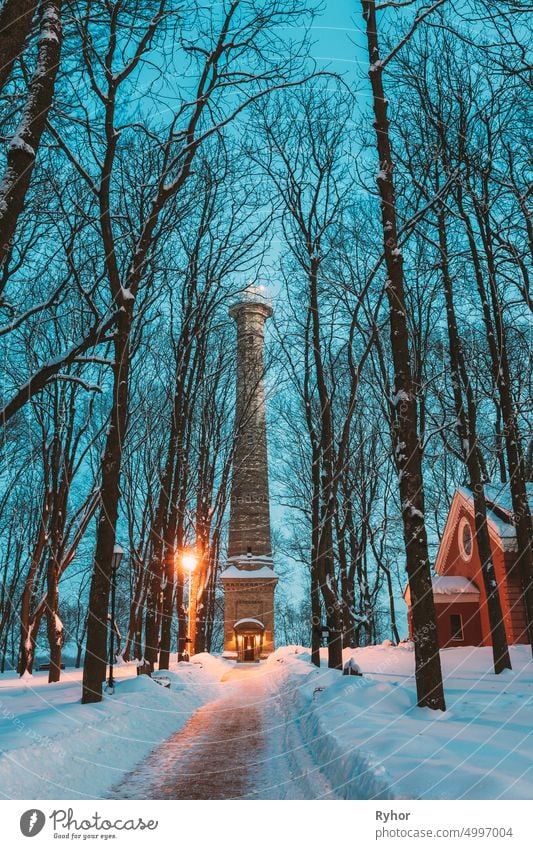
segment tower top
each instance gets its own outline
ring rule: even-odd
[[[267,317],[272,314],[272,303],[271,299],[267,294],[266,287],[262,285],[249,284],[244,291],[239,294],[236,299],[230,307],[229,312],[231,316],[235,318],[238,311],[247,306],[258,306],[263,307]]]

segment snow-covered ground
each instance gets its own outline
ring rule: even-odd
[[[11,673],[0,678],[0,788],[4,798],[105,798],[127,773],[162,742],[174,734],[175,746],[162,750],[169,774],[181,775],[190,753],[177,732],[200,706],[208,705],[198,723],[206,746],[225,740],[232,762],[231,746],[249,766],[249,786],[241,780],[238,795],[250,798],[304,798],[391,799],[395,798],[464,799],[528,799],[533,793],[533,663],[527,646],[511,648],[513,669],[495,677],[491,671],[491,649],[482,648],[449,649],[441,652],[448,709],[445,714],[416,708],[412,645],[405,644],[345,651],[345,661],[353,656],[364,677],[345,676],[324,666],[320,670],[310,665],[308,649],[285,646],[256,668],[235,668],[234,662],[207,655],[196,656],[192,664],[172,665],[170,691],[144,676],[136,678],[134,665],[118,666],[116,693],[97,705],[80,705],[80,672],[67,669],[60,684],[48,685],[46,672],[21,680]],[[252,756],[247,760],[247,735],[236,720],[235,741],[226,741],[230,727],[219,718],[232,713],[234,707],[254,711]],[[171,757],[182,758],[175,768]],[[149,761],[147,775],[154,777]],[[187,727],[194,736],[194,723]]]
[[[377,799],[409,798],[422,799],[530,799],[533,794],[533,663],[528,646],[511,647],[513,669],[496,676],[491,672],[492,649],[488,648],[454,648],[441,651],[447,706],[446,713],[417,708],[413,673],[414,653],[411,643],[398,646],[379,646],[344,651],[344,660],[353,657],[364,673],[363,677],[341,676],[338,672],[322,668],[309,672],[308,652],[293,647],[279,650],[277,655],[288,669],[305,737],[337,795],[344,798]]]
[[[124,773],[145,757],[154,747],[184,725],[198,707],[219,695],[221,677],[227,666],[220,658],[198,654],[190,664],[171,663],[172,671],[159,673],[171,678],[171,689],[165,688],[146,676],[137,676],[134,662],[115,667],[117,685],[113,695],[105,695],[101,704],[81,705],[81,670],[65,669],[60,682],[48,685],[48,672],[38,672],[20,679],[14,672],[0,676],[0,798],[53,799],[103,798]]]

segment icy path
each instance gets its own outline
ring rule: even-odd
[[[123,799],[336,799],[334,792],[304,743],[288,684],[280,685],[279,670],[263,663],[256,666],[232,668],[223,676],[223,697],[197,710],[184,727],[156,749],[115,787],[108,798]]]

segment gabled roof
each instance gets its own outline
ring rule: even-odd
[[[512,499],[509,483],[503,484],[499,483],[497,484],[489,484],[485,485],[485,495],[487,503],[494,509],[504,514],[509,517],[509,521],[512,521],[513,512]],[[533,512],[533,482],[526,482],[526,489],[530,508]]]
[[[487,507],[487,523],[490,537],[493,542],[505,551],[516,551],[516,536],[512,513],[510,493],[507,485],[501,484],[499,485],[486,485],[485,492]],[[448,557],[449,549],[458,523],[461,510],[465,510],[473,516],[473,493],[466,487],[458,487],[454,494],[443,534],[435,562],[435,571],[439,574]],[[530,483],[528,491],[533,497],[533,488]]]
[[[514,540],[516,536],[512,515],[512,510],[505,509],[496,501],[491,498],[488,491],[492,488],[487,486],[485,493],[487,508],[487,518],[490,532],[491,528],[496,532],[501,539],[510,539]],[[458,489],[464,496],[473,511],[473,494],[467,487],[462,487]],[[498,494],[496,486],[494,488]]]

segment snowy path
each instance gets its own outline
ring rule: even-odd
[[[223,676],[223,696],[197,710],[185,726],[156,749],[115,787],[109,798],[122,799],[303,799],[336,798],[335,794],[305,745],[292,704],[291,691],[288,685],[279,688],[279,670],[262,664],[257,666],[232,668]]]

